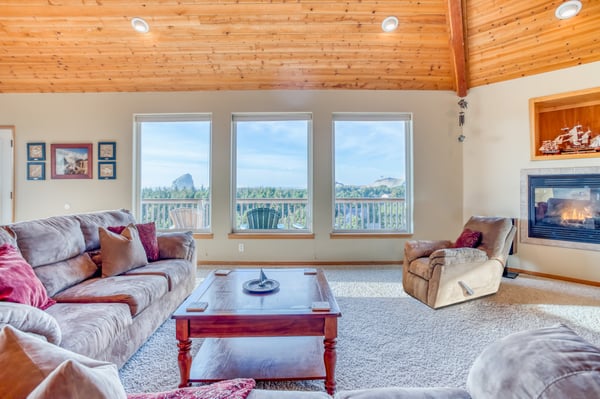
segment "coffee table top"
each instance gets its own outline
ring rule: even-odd
[[[262,268],[268,280],[276,280],[280,286],[272,292],[260,293],[254,293],[244,289],[244,283],[253,280],[259,279],[260,269],[230,269],[228,274],[220,276],[219,271],[211,271],[207,277],[179,307],[173,314],[173,319],[180,319],[201,318],[215,316],[225,317],[229,315],[234,316],[297,315],[321,317],[325,316],[334,317],[341,317],[340,310],[322,270],[311,268],[306,269],[298,268]],[[187,311],[188,307],[195,302],[207,302],[209,306],[203,311]]]

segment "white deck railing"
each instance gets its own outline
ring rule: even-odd
[[[406,230],[406,213],[405,200],[400,198],[342,198],[335,201],[334,210],[335,214],[334,223],[334,231],[402,231]],[[207,230],[210,225],[210,203],[204,200],[196,199],[148,199],[141,202],[141,218],[142,222],[154,221],[160,230],[175,228],[188,228],[196,230]],[[236,207],[236,228],[242,230],[247,228],[246,214],[248,210],[259,207],[275,208],[281,215],[278,225],[279,229],[288,230],[307,229],[308,199],[282,199],[266,198],[264,199],[238,199]],[[176,226],[174,219],[168,215],[174,208],[188,208],[197,215],[197,226]]]

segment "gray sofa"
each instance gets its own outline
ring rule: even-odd
[[[21,222],[0,227],[0,245],[7,243],[17,247],[26,261],[34,268],[34,272],[44,285],[48,293],[57,303],[44,310],[18,303],[0,302],[0,325],[9,324],[20,330],[39,335],[63,348],[94,359],[111,362],[120,367],[172,313],[176,308],[192,291],[195,285],[196,269],[195,242],[191,233],[175,232],[158,234],[158,260],[118,275],[102,277],[97,262],[101,257],[99,227],[122,226],[136,222],[131,213],[125,210],[114,210],[55,217]]]

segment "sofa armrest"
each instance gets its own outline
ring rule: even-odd
[[[167,233],[162,233],[157,235],[159,250],[159,259],[185,259],[195,264],[195,241],[192,232],[171,232]]]
[[[487,261],[488,259],[486,252],[475,248],[446,248],[444,249],[439,249],[430,254],[429,258],[431,267],[471,263],[478,263]]]
[[[339,391],[334,397],[334,399],[471,399],[470,394],[465,390],[458,388],[415,388],[393,387],[387,388],[377,388],[357,390],[347,391]]]
[[[410,240],[405,242],[404,250],[405,266],[407,266],[414,260],[418,258],[430,256],[433,252],[439,249],[448,248],[454,244],[448,240]]]
[[[10,325],[21,331],[34,334],[40,336],[45,337],[48,342],[59,345],[62,338],[61,328],[55,318],[48,313],[35,307],[23,304],[10,302],[0,301],[0,326],[5,325]]]

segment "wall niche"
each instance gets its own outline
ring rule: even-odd
[[[540,160],[600,157],[600,87],[589,89],[529,99],[531,138],[531,160]]]

